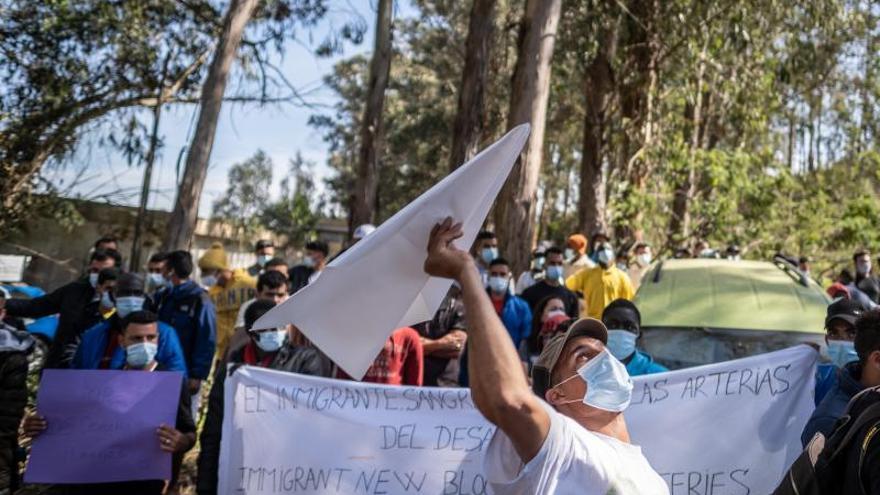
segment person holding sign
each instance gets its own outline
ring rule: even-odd
[[[164,366],[156,360],[160,336],[157,323],[157,316],[153,313],[141,310],[130,314],[122,320],[122,334],[118,336],[120,346],[125,349],[126,359],[124,370],[152,372],[153,371],[165,371]],[[173,427],[165,424],[158,425],[156,432],[156,440],[162,450],[180,456],[195,445],[195,426],[190,411],[189,395],[185,386],[181,386],[180,400],[178,405],[176,423]],[[70,494],[145,494],[162,494],[165,487],[165,480],[140,480],[110,483],[96,483],[76,485],[65,485],[63,493]],[[51,426],[44,417],[36,413],[27,416],[23,422],[22,427],[26,436],[34,439]],[[139,445],[132,445],[128,448],[137,449]]]
[[[257,299],[245,312],[245,323],[249,340],[243,348],[231,350],[227,359],[217,366],[209,398],[209,405],[204,425],[200,437],[200,450],[198,462],[197,494],[216,494],[218,487],[218,475],[225,403],[224,393],[227,376],[234,367],[242,364],[288,372],[316,376],[329,377],[333,375],[335,366],[324,354],[310,345],[305,345],[304,338],[296,328],[291,325],[287,327],[256,330],[252,329],[253,323],[276,305],[273,300]]]
[[[648,495],[668,493],[666,483],[651,467],[638,447],[631,445],[623,412],[630,402],[632,383],[624,367],[606,350],[607,330],[600,321],[588,318],[580,320],[547,343],[533,371],[534,390],[548,402],[543,402],[533,394],[522,368],[517,352],[484,289],[475,261],[451,243],[462,236],[462,226],[448,218],[431,230],[424,270],[431,276],[455,279],[461,286],[469,322],[470,384],[474,403],[486,419],[498,427],[488,447],[484,461],[484,470],[494,493],[541,494],[548,493],[577,493],[588,494],[627,493]]]

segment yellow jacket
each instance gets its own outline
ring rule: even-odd
[[[222,287],[216,284],[207,291],[214,304],[217,315],[216,357],[224,357],[230,338],[234,331],[236,317],[240,307],[245,302],[255,297],[256,293],[256,280],[248,274],[246,270],[240,268],[233,270],[232,278]]]
[[[628,275],[615,266],[604,269],[600,266],[582,269],[566,279],[566,287],[570,290],[582,293],[585,306],[581,314],[582,318],[586,316],[600,319],[603,311],[608,304],[614,300],[620,298],[632,300],[634,296],[633,286]]]

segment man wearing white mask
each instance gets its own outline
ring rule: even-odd
[[[146,299],[144,292],[144,280],[141,275],[133,273],[120,274],[113,290],[115,313],[108,318],[85,331],[73,357],[71,368],[78,369],[122,369],[126,363],[126,351],[119,343],[118,338],[123,332],[122,322],[128,315],[144,310]],[[176,331],[170,326],[162,322],[157,322],[158,342],[156,358],[166,370],[181,372],[185,377],[187,374],[187,366]]]
[[[640,326],[640,313],[637,308],[632,302],[625,299],[617,299],[610,303],[603,312],[602,321],[608,330],[608,338],[607,347],[610,353],[625,365],[629,376],[637,376],[664,372],[669,370],[654,361],[650,355],[638,349],[636,345],[641,335]]]
[[[127,315],[121,322],[122,332],[115,337],[120,348],[124,349],[125,359],[122,369],[141,372],[168,371],[166,364],[158,356],[158,350],[161,340],[157,323],[157,316],[152,312],[140,310]],[[158,448],[173,455],[177,466],[182,459],[183,454],[195,444],[195,426],[190,409],[189,396],[186,386],[182,386],[177,408],[177,417],[174,425],[157,424],[155,443]],[[140,480],[86,485],[64,485],[65,493],[112,494],[124,493],[129,494],[159,494],[164,493],[166,482],[162,480]],[[50,421],[40,415],[38,409],[37,413],[27,416],[22,425],[25,435],[31,438],[37,437],[50,426]],[[150,445],[134,444],[127,448],[155,448]],[[176,479],[176,473],[172,473],[171,490]]]
[[[628,274],[634,289],[637,290],[640,285],[642,279],[653,261],[653,257],[651,247],[647,242],[638,242],[633,249],[633,257],[629,269]]]
[[[269,260],[273,259],[275,255],[275,247],[272,241],[263,239],[255,244],[254,252],[256,257],[256,261],[254,265],[248,267],[247,271],[250,276],[256,278],[264,269]]]
[[[148,311],[135,311],[121,320],[122,332],[116,336],[117,344],[125,351],[125,361],[121,369],[141,372],[168,371],[166,364],[158,356],[158,349],[162,339],[159,334],[156,315]],[[158,448],[173,455],[177,464],[181,461],[184,453],[196,444],[196,428],[190,411],[189,396],[186,386],[181,386],[180,398],[177,402],[177,418],[174,426],[163,424],[157,425],[155,443]],[[118,493],[141,494],[162,494],[165,488],[165,480],[139,480],[83,485],[64,485],[65,493],[114,494]],[[55,419],[42,417],[38,412],[27,416],[22,425],[25,435],[32,438],[39,435],[54,423]],[[155,448],[151,445],[135,445],[131,448]],[[177,474],[173,472],[171,484],[172,490]]]
[[[651,495],[669,493],[665,482],[651,467],[638,447],[631,445],[623,412],[630,402],[632,385],[623,365],[606,350],[607,332],[600,320],[582,319],[547,343],[533,370],[534,394],[523,371],[517,354],[483,287],[473,259],[451,243],[462,235],[461,226],[448,219],[435,226],[430,235],[425,270],[429,275],[454,279],[462,286],[465,308],[470,324],[469,345],[471,356],[470,384],[474,403],[486,419],[498,427],[484,456],[484,471],[494,494],[545,494],[558,493],[603,494],[611,493]]]
[[[317,349],[310,345],[295,327],[275,328],[259,330],[251,330],[253,323],[276,305],[274,301],[259,299],[249,306],[245,314],[245,320],[249,341],[243,348],[231,350],[228,359],[220,363],[215,370],[214,381],[210,393],[208,411],[200,437],[200,451],[198,459],[198,476],[196,493],[201,494],[217,494],[219,461],[224,411],[224,390],[226,377],[235,371],[236,365],[244,364],[282,371],[316,376],[331,377],[334,371],[334,364]]]
[[[581,270],[567,279],[565,284],[568,289],[583,296],[584,307],[580,316],[586,316],[596,319],[600,319],[603,311],[610,302],[616,299],[623,299],[632,300],[635,293],[633,286],[628,275],[615,266],[615,250],[609,242],[604,242],[597,247],[596,255],[598,266]]]
[[[853,256],[856,274],[854,283],[856,287],[870,299],[872,303],[877,304],[880,300],[880,282],[873,276],[872,269],[871,253],[864,250],[856,252]]]
[[[479,232],[477,236],[472,250],[474,258],[476,262],[476,266],[481,276],[484,286],[488,286],[488,276],[489,264],[500,256],[497,237],[493,231],[484,230]]]
[[[117,263],[118,253],[99,250],[91,252],[87,276],[67,284],[45,295],[31,299],[10,299],[6,301],[7,316],[23,318],[39,318],[55,314],[59,315],[58,326],[46,360],[46,368],[68,367],[65,361],[65,353],[70,345],[87,329],[99,322],[101,317],[97,307],[101,296],[97,291],[99,272],[106,268],[118,267]]]
[[[511,275],[509,263],[504,258],[497,258],[489,264],[487,274],[487,286],[486,290],[494,309],[508,333],[516,349],[521,350],[521,356],[525,362],[527,353],[522,345],[531,334],[532,312],[527,302],[521,298],[513,294],[510,288],[510,281]],[[459,379],[461,385],[467,388],[469,381],[469,370],[467,364],[469,359],[467,349],[461,357],[461,367]]]
[[[818,405],[832,388],[836,387],[839,381],[840,370],[845,369],[846,365],[858,359],[854,344],[856,332],[855,323],[865,310],[861,304],[853,300],[843,298],[834,301],[826,308],[825,331],[826,353],[829,361],[817,365],[815,394],[814,396],[815,404]]]

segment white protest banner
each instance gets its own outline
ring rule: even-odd
[[[429,277],[423,270],[429,233],[434,225],[449,216],[462,223],[463,237],[454,242],[459,249],[469,249],[529,135],[529,125],[522,123],[420,196],[328,265],[318,279],[258,319],[253,326],[257,329],[277,327],[293,323],[319,348],[352,377],[360,379],[371,364],[389,336],[395,329],[431,319],[439,307],[451,284],[451,280]]]
[[[482,455],[495,429],[475,410],[468,388],[397,387],[311,377],[251,367],[241,367],[226,380],[226,394],[219,474],[219,493],[269,494],[284,493],[328,494],[389,494],[406,493],[472,495],[489,493],[482,473]]]
[[[482,456],[495,429],[475,409],[467,389],[396,387],[325,379],[242,366],[226,382],[226,396],[219,476],[220,493],[268,494],[283,493],[326,494],[401,494],[478,495],[491,492],[482,470]],[[625,415],[633,443],[640,445],[651,464],[666,480],[672,495],[719,495],[760,494],[772,492],[800,449],[799,436],[812,408],[816,352],[804,346],[725,363],[636,378],[633,402]]]
[[[671,495],[737,495],[771,493],[802,449],[800,435],[814,408],[815,372],[818,352],[805,345],[779,351],[722,363],[636,378],[632,402],[625,415],[633,443],[640,445],[646,457],[669,485]]]

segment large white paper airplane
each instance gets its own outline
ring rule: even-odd
[[[470,247],[528,137],[530,126],[522,123],[413,201],[328,265],[318,279],[257,320],[252,328],[261,329],[294,324],[322,351],[349,375],[361,379],[393,330],[431,319],[439,307],[452,282],[447,279],[429,277],[423,270],[429,233],[433,226],[448,216],[463,223],[463,237],[456,241],[457,248],[466,249]]]

